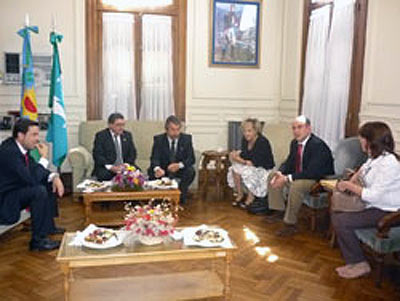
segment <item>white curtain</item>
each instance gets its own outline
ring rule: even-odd
[[[353,42],[354,24],[354,0],[335,0],[331,24],[328,34],[326,31],[330,24],[326,25],[326,20],[327,12],[323,13],[324,17],[320,17],[321,24],[317,25],[316,19],[310,21],[310,34],[307,47],[306,62],[306,69],[304,85],[303,113],[310,118],[313,127],[313,131],[327,143],[331,149],[335,149],[338,141],[344,137],[345,121],[346,119],[350,84]],[[318,33],[316,38],[312,36],[313,31],[312,26],[321,26],[320,30],[314,29]],[[310,47],[311,54],[308,52]]]
[[[143,15],[143,41],[142,64],[142,78],[141,97],[140,120],[165,120],[169,115],[174,114],[173,83],[172,46],[172,22],[171,17],[167,16],[147,15]]]
[[[349,95],[351,76],[351,69],[353,49],[354,23],[354,9],[355,5],[354,0],[335,0],[331,29],[328,45],[326,72],[323,100],[324,99],[322,110],[325,114],[324,118],[321,118],[319,131],[320,135],[332,149],[335,149],[338,141],[344,137]]]
[[[122,113],[126,119],[137,119],[136,104],[136,99],[134,73],[134,33],[133,29],[134,21],[134,15],[125,13],[103,13],[103,98],[102,115],[105,120],[111,113],[118,112]]]
[[[304,82],[303,105],[303,114],[307,116],[310,120],[315,133],[320,135],[319,130],[320,126],[318,120],[321,113],[321,103],[323,99],[324,78],[326,67],[326,52],[328,41],[330,21],[330,6],[324,6],[324,7],[314,10],[310,18],[309,31],[306,53],[306,61]]]

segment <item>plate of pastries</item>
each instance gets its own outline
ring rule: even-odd
[[[111,229],[101,228],[96,228],[85,236],[82,244],[86,247],[94,249],[106,249],[115,247],[120,245],[123,241],[122,237],[119,235],[118,231],[115,231]]]

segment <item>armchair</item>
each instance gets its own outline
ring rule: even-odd
[[[353,169],[357,168],[363,164],[368,157],[363,153],[358,137],[350,137],[340,140],[333,153],[334,159],[334,167],[335,175],[327,177],[330,178],[341,178],[347,169]],[[317,220],[322,216],[328,213],[329,203],[329,193],[324,190],[318,181],[305,198],[303,204],[305,205],[311,220],[311,230],[316,231]]]
[[[392,253],[399,255],[400,249],[400,211],[393,212],[386,215],[379,221],[377,227],[375,228],[358,229],[355,231],[356,235],[361,242],[365,252],[371,256],[376,266],[375,277],[375,284],[377,287],[381,287],[384,259],[385,255]]]

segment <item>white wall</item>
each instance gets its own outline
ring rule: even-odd
[[[254,69],[209,67],[210,0],[197,0],[188,2],[187,61],[187,83],[186,98],[188,131],[194,135],[195,147],[201,150],[209,149],[226,148],[227,144],[228,120],[241,120],[247,117],[256,117],[261,120],[277,122],[279,117],[278,109],[281,96],[281,72],[284,1],[278,0],[262,1],[262,20],[260,43],[260,69]]]
[[[379,120],[387,122],[391,127],[395,135],[397,150],[400,150],[400,47],[400,38],[397,31],[400,27],[400,1],[396,0],[369,0],[367,36],[362,103],[360,115],[362,121],[375,120]]]
[[[80,0],[59,1],[49,0],[0,0],[0,70],[4,73],[4,52],[22,52],[22,39],[16,32],[24,25],[25,13],[29,14],[30,24],[39,26],[39,34],[32,34],[32,52],[38,54],[51,54],[52,50],[49,38],[52,17],[54,13],[56,20],[56,30],[65,35],[60,48],[66,111],[68,122],[69,145],[74,146],[77,142],[77,127],[80,121],[86,119],[85,54],[84,38],[85,34],[84,19],[84,1]],[[19,110],[20,102],[20,86],[14,86],[0,85],[0,115],[4,115],[10,110]],[[37,87],[36,92],[39,112],[50,112],[47,106],[48,100],[49,87]]]

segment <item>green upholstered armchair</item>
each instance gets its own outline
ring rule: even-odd
[[[341,178],[347,169],[354,169],[359,167],[366,161],[367,157],[362,150],[358,137],[350,137],[340,140],[333,153],[335,175],[327,177],[330,178]],[[318,218],[323,215],[326,214],[329,206],[329,197],[328,193],[323,191],[318,182],[311,190],[310,194],[307,194],[303,202],[308,210],[309,215],[311,219],[311,227],[312,231],[315,231]]]
[[[400,211],[389,213],[380,220],[376,228],[356,229],[356,235],[361,242],[364,250],[371,256],[376,265],[375,278],[375,283],[378,287],[381,285],[383,270],[384,259],[385,255],[393,253],[399,255],[400,249]]]

